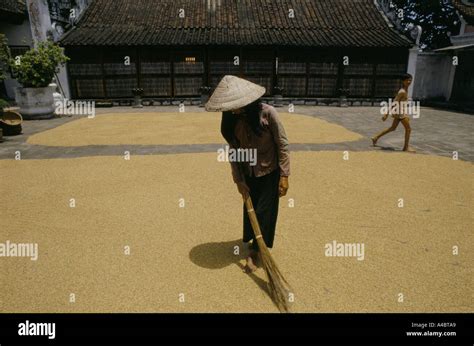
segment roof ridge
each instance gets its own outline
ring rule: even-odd
[[[373,0],[374,5],[376,8],[380,13],[382,17],[387,22],[389,30],[391,30],[397,34],[403,39],[404,39],[412,44],[413,44],[413,41],[412,41],[406,36],[401,33],[390,20],[386,15],[377,0]]]
[[[104,39],[110,38],[118,44],[159,44],[217,44],[222,41],[231,44],[266,44],[270,36],[275,45],[311,45],[318,46],[328,44],[338,45],[342,42],[358,45],[385,45],[387,40],[396,46],[409,46],[409,40],[391,28],[374,0],[278,0],[278,4],[273,0],[221,0],[221,6],[216,1],[215,8],[207,6],[210,0],[161,0],[158,7],[150,0],[94,0],[84,12],[76,26],[65,34],[61,40],[66,45],[80,45],[84,42],[104,45],[109,43]],[[179,17],[179,9],[184,9],[184,18]],[[290,9],[294,10],[295,17],[290,19]],[[371,34],[362,35],[363,31]],[[361,36],[365,36],[360,43]]]

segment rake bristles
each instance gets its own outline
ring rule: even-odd
[[[259,248],[261,261],[268,280],[268,286],[270,295],[273,301],[280,311],[281,312],[290,312],[289,300],[289,296],[292,291],[290,286],[280,271],[269,250],[266,245],[261,233],[261,232],[257,217],[253,207],[253,204],[250,197],[248,197],[244,200],[249,217]]]

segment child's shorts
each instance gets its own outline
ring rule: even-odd
[[[392,114],[392,117],[401,120],[405,119],[405,118],[409,120],[409,117],[407,115],[403,114]]]

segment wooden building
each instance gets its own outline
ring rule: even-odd
[[[451,37],[452,47],[447,48],[458,58],[458,66],[454,66],[455,72],[451,96],[451,101],[461,103],[469,103],[473,108],[474,104],[474,0],[454,0],[453,3],[459,14],[461,19],[461,26],[459,34]]]
[[[267,96],[274,95],[276,87],[282,87],[284,97],[307,98],[336,98],[342,89],[347,89],[349,97],[378,98],[393,96],[399,86],[399,76],[406,71],[409,48],[414,44],[394,29],[374,0],[116,0],[94,0],[74,28],[66,33],[61,42],[71,60],[68,65],[69,80],[73,98],[102,99],[131,98],[133,88],[143,88],[146,98],[184,98],[198,96],[202,86],[215,87],[222,76],[228,73],[241,76],[267,87]]]

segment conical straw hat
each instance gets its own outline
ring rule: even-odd
[[[238,109],[247,105],[255,101],[265,94],[266,89],[259,85],[238,77],[230,75],[226,75],[222,79],[209,99],[205,106],[206,111],[215,111],[220,112]]]

